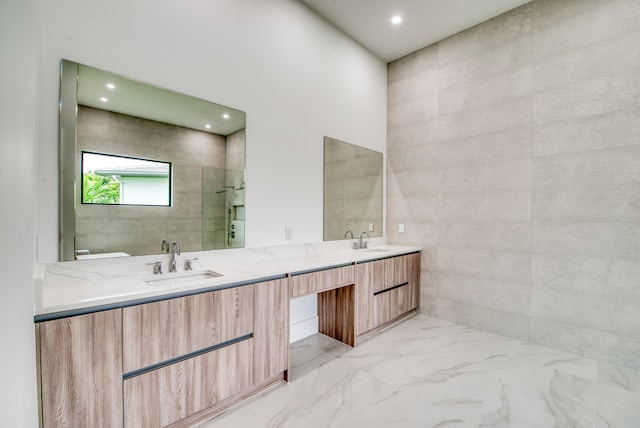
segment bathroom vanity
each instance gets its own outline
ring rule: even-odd
[[[318,292],[319,332],[353,346],[385,327],[413,313],[419,302],[420,249],[407,247],[386,247],[368,251],[347,251],[263,260],[227,262],[225,269],[212,265],[221,276],[183,282],[159,291],[149,284],[149,275],[63,282],[42,285],[42,306],[35,311],[41,396],[41,420],[44,427],[69,426],[181,427],[194,425],[278,383],[288,381],[289,359],[289,299]],[[130,294],[113,292],[123,282],[136,291]],[[67,295],[55,300],[50,288]],[[62,263],[50,268],[61,270]]]

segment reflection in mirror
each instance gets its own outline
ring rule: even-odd
[[[324,241],[339,240],[353,237],[358,238],[362,232],[367,232],[370,237],[382,236],[383,208],[383,154],[378,152],[334,139],[325,136],[324,143]]]
[[[82,204],[137,205],[170,206],[171,196],[171,163],[82,151],[81,155],[82,169]]]
[[[136,255],[155,254],[163,251],[162,240],[179,242],[183,251],[240,247],[244,246],[244,223],[245,113],[240,111],[128,79],[112,73],[63,60],[61,66],[60,137],[60,260],[99,258],[110,255]],[[85,203],[85,191],[90,179],[96,176],[110,177],[105,186],[120,184],[119,202]],[[86,176],[84,169],[92,154],[102,154],[103,158],[155,161],[150,164],[92,166],[93,176]],[[150,187],[162,182],[162,191],[152,191]],[[164,177],[152,184],[152,172]],[[130,199],[133,193],[143,194],[145,199]],[[145,180],[142,192],[135,192]]]

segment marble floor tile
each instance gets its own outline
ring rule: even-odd
[[[549,348],[523,342],[422,315],[417,315],[378,334],[354,349],[319,334],[292,344],[291,356],[291,383],[280,385],[233,408],[211,421],[201,424],[200,428],[262,427],[283,428],[338,428],[383,427],[404,428],[555,427],[640,427],[640,372],[605,364]]]
[[[599,363],[598,396],[598,402],[597,415],[598,419],[597,428],[604,428],[615,427],[624,428],[636,428],[640,427],[640,372],[626,368],[603,363]]]

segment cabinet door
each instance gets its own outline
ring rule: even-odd
[[[374,291],[384,288],[384,272],[385,260],[362,263],[356,265],[356,280],[355,303],[355,335],[358,336],[374,328],[375,324]]]
[[[128,307],[123,309],[123,361],[125,373],[147,367],[219,344],[252,333],[253,329],[253,286],[249,285]]]
[[[375,326],[379,326],[396,318],[405,313],[417,308],[418,304],[419,288],[419,254],[411,254],[404,256],[396,257],[384,260],[385,264],[385,287],[374,292],[374,300]]]
[[[39,341],[42,399],[42,421],[44,427],[113,427],[122,426],[123,399],[122,392],[121,309],[113,310],[43,322],[39,324]]]
[[[251,387],[253,383],[253,371],[251,363],[253,348],[253,339],[249,339],[140,375],[124,380],[123,385],[125,403],[124,416],[125,427],[163,427],[179,421],[206,409]]]
[[[289,369],[289,283],[288,279],[277,280],[254,284],[254,380],[255,384],[259,384]]]

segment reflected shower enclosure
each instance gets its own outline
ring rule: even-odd
[[[202,171],[203,229],[203,239],[202,246],[203,250],[227,248],[239,248],[244,247],[244,238],[245,220],[244,215],[245,203],[244,188],[244,171],[207,167],[203,167]]]

